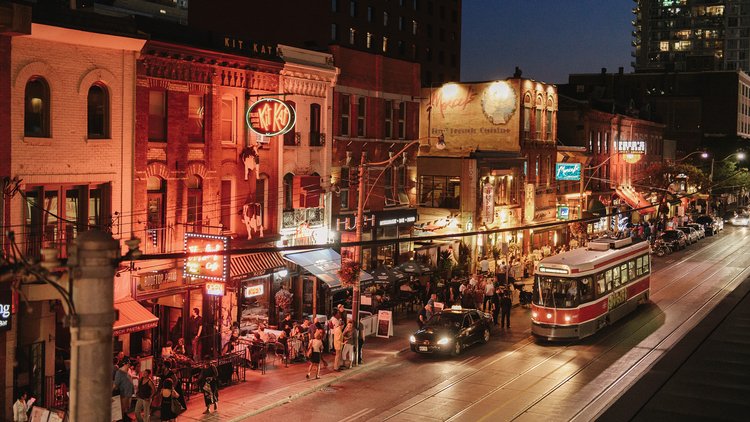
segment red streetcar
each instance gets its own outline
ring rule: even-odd
[[[647,302],[650,294],[650,247],[648,241],[633,243],[631,238],[619,239],[602,238],[590,242],[586,248],[580,248],[542,259],[536,266],[532,305],[532,332],[535,336],[550,340],[580,339],[593,334],[603,327],[616,321],[636,309],[639,304]]]

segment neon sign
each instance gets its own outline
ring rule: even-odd
[[[246,115],[246,122],[248,127],[254,132],[263,136],[275,136],[284,134],[288,132],[294,127],[296,120],[296,114],[294,108],[280,100],[273,98],[263,98],[252,104],[248,109]]]
[[[244,297],[247,298],[259,296],[263,295],[264,291],[264,286],[261,284],[258,285],[248,286],[245,287],[244,292]]]
[[[185,278],[192,279],[200,279],[218,281],[223,281],[227,279],[228,275],[229,267],[228,263],[229,259],[228,255],[203,255],[203,253],[216,252],[222,252],[228,249],[229,238],[225,236],[212,235],[195,233],[185,233],[185,251],[188,255],[184,261],[183,273]],[[191,256],[191,254],[202,254],[195,256]]]

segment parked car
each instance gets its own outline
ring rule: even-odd
[[[681,226],[676,228],[686,234],[688,243],[690,244],[697,243],[700,238],[700,236],[698,232],[693,228],[688,226]]]
[[[729,222],[739,214],[734,211],[726,211],[722,216],[723,221],[725,222]]]
[[[410,347],[413,352],[430,354],[439,353],[447,353],[458,355],[467,347],[477,342],[486,343],[489,339],[493,322],[491,315],[475,309],[463,309],[459,307],[452,307],[434,315],[426,322],[424,326],[410,337]]]
[[[699,224],[695,223],[690,223],[686,224],[687,227],[691,227],[696,230],[699,235],[699,239],[704,239],[706,236],[705,230],[703,226]]]
[[[685,248],[688,242],[687,237],[683,231],[677,230],[666,230],[659,235],[656,239],[662,241],[674,251]]]
[[[730,224],[734,226],[748,226],[750,223],[750,214],[742,213],[738,215],[737,215],[730,220]]]
[[[714,217],[714,219],[716,226],[718,232],[723,231],[724,227],[724,223],[723,219],[718,217]]]
[[[711,217],[707,215],[702,215],[695,219],[695,223],[701,224],[704,228],[705,232],[707,236],[712,236],[717,232],[715,220]]]

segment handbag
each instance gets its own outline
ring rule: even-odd
[[[171,410],[174,415],[179,415],[185,411],[186,410],[184,406],[182,405],[180,401],[173,397],[172,396],[171,405]],[[171,391],[174,392],[174,390]]]

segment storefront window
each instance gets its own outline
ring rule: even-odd
[[[460,202],[460,178],[456,177],[430,176],[421,176],[419,182],[419,197],[421,206],[429,207],[455,209],[459,208]]]
[[[257,329],[258,324],[268,324],[270,306],[271,290],[271,275],[253,278],[241,283],[242,288],[239,293],[241,298],[240,332],[242,333]]]

